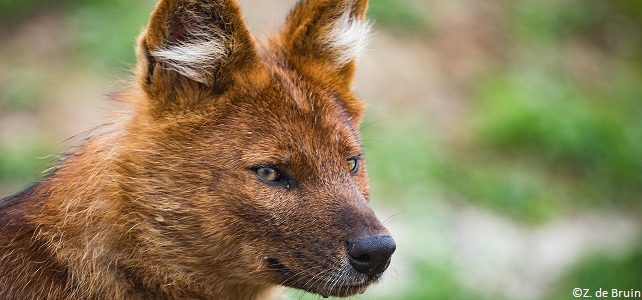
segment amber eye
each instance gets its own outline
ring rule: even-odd
[[[359,159],[355,157],[356,158],[350,158],[347,162],[348,168],[352,174],[356,174],[359,169]]]
[[[281,175],[278,171],[273,168],[267,167],[261,167],[256,169],[256,173],[259,178],[269,183],[273,183],[277,182],[281,180]]]

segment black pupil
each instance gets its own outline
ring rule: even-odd
[[[272,181],[276,179],[278,177],[273,175],[277,172],[274,169],[270,168],[260,168],[258,171],[259,175],[265,179],[268,180]]]

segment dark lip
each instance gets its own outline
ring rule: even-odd
[[[266,263],[267,263],[269,269],[278,273],[282,276],[285,283],[287,284],[288,281],[292,281],[293,280],[289,278],[292,278],[297,277],[295,272],[294,272],[281,263],[277,258],[276,258],[271,257],[266,259]]]
[[[333,287],[331,291],[324,291],[324,286],[322,285],[306,286],[305,288],[296,284],[297,282],[306,282],[293,271],[284,265],[276,258],[270,257],[265,260],[270,270],[279,274],[282,280],[281,284],[293,288],[305,290],[306,292],[315,293],[327,298],[328,296],[339,297],[345,297],[355,295],[355,294],[364,292],[367,287],[378,281],[381,275],[377,275],[369,278],[364,282],[360,284],[350,284]]]

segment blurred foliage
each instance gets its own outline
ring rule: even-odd
[[[55,7],[66,7],[67,3],[74,1],[72,0],[44,1],[43,0],[0,0],[0,24],[7,25],[21,21],[38,12],[51,9]]]
[[[409,285],[414,287],[402,296],[396,299],[416,300],[435,299],[460,300],[467,300],[472,299],[483,300],[484,298],[467,288],[461,285],[451,272],[446,266],[430,264],[420,261],[414,266],[415,275],[412,279],[413,281]],[[392,298],[390,296],[380,297],[373,296],[372,299],[379,299],[383,300]]]
[[[633,200],[630,196],[638,195],[642,186],[642,148],[640,144],[640,131],[634,129],[640,124],[639,117],[628,112],[608,108],[614,104],[599,101],[562,78],[557,78],[543,74],[524,74],[506,75],[502,74],[484,85],[480,93],[480,123],[478,127],[479,141],[502,152],[511,152],[539,164],[546,164],[551,172],[563,172],[586,181],[587,186],[602,186],[616,195],[620,192],[630,191],[632,195],[624,195],[626,200]]]
[[[370,18],[375,20],[376,24],[385,27],[389,30],[393,30],[400,33],[407,34],[417,34],[427,30],[427,22],[422,14],[418,10],[413,8],[413,3],[405,0],[370,0],[369,9],[368,13]]]
[[[406,126],[407,121],[390,122],[365,139],[366,145],[370,139],[383,141],[368,149],[369,165],[373,178],[386,195],[400,186],[409,187],[408,183],[421,183],[423,189],[434,189],[459,196],[468,201],[495,209],[501,213],[526,222],[540,223],[551,219],[578,205],[586,207],[600,203],[638,205],[642,191],[642,101],[642,76],[638,53],[630,54],[630,49],[639,49],[639,26],[642,15],[642,4],[634,1],[535,1],[519,1],[506,3],[506,29],[513,39],[508,43],[515,46],[510,60],[490,72],[483,74],[473,88],[476,101],[472,106],[473,120],[473,143],[456,151],[442,148],[438,135],[431,136],[420,122]],[[564,48],[579,40],[586,40],[608,56],[606,64],[611,65],[597,82],[579,82],[568,69]],[[372,1],[371,15],[379,20],[389,20],[397,26],[413,18],[406,15],[414,13],[405,2]]]
[[[84,66],[97,67],[102,71],[123,71],[121,69],[128,69],[135,60],[134,46],[137,35],[144,27],[155,2],[151,0],[130,1],[124,0],[94,0],[90,1],[70,0],[49,1],[41,0],[0,0],[0,26],[14,26],[30,16],[45,12],[67,15],[67,23],[73,31],[69,34],[74,38],[72,42],[74,54],[78,56],[78,62]]]
[[[557,286],[555,291],[546,299],[569,299],[573,289],[579,287],[595,292],[600,289],[608,291],[609,295],[608,299],[616,299],[611,297],[611,289],[616,289],[624,291],[628,291],[631,289],[638,289],[642,278],[642,247],[639,247],[636,251],[627,255],[621,255],[602,257],[594,257],[586,260],[572,270],[561,283]]]
[[[508,15],[516,37],[528,40],[538,40],[538,42],[553,42],[560,39],[571,38],[588,31],[592,27],[601,20],[602,16],[600,15],[599,11],[604,9],[604,1],[563,1],[547,0],[537,1],[519,0],[511,3],[510,8],[513,12]],[[587,2],[593,2],[588,6]]]
[[[5,112],[9,112],[30,111],[35,110],[42,99],[46,98],[46,93],[45,89],[46,85],[46,80],[42,75],[44,74],[26,68],[13,71],[12,75],[4,82],[0,84],[0,111]]]
[[[505,29],[511,35],[506,47],[512,50],[508,59],[481,75],[472,87],[471,122],[471,142],[453,147],[439,142],[441,137],[427,129],[427,124],[408,122],[409,116],[363,129],[374,194],[382,199],[404,199],[393,205],[406,207],[409,217],[421,214],[421,206],[403,201],[425,201],[432,195],[453,195],[458,199],[493,209],[501,215],[532,224],[544,223],[579,209],[598,210],[607,206],[640,212],[642,201],[642,58],[641,53],[642,1],[547,1],[512,1],[507,4]],[[589,258],[568,272],[567,277],[547,299],[569,299],[572,287],[636,289],[642,274],[639,246],[635,252],[615,258],[599,256]],[[579,44],[599,53],[600,73],[588,80],[574,70],[568,49]],[[432,294],[425,284],[435,278],[424,278],[424,285],[420,284],[398,299],[460,299],[452,294]],[[466,290],[446,282],[441,284],[452,293]],[[428,276],[432,271],[419,266],[414,269]],[[478,295],[465,294],[464,299],[479,299]]]
[[[406,120],[395,120],[395,122],[387,122],[385,127],[379,122],[371,121],[370,115],[362,127],[362,141],[367,157],[369,172],[375,175],[372,180],[376,181],[372,188],[383,198],[390,198],[405,193],[413,193],[418,194],[426,192],[435,184],[435,170],[439,170],[442,159],[439,146],[435,141],[435,136],[430,134],[429,130],[424,129],[421,121],[413,121],[413,117]]]
[[[51,149],[46,145],[40,142],[34,142],[32,143],[25,143],[9,145],[0,145],[0,182],[4,184],[13,185],[26,185],[37,180],[42,176],[42,172],[52,165],[53,159],[43,156],[47,153],[51,153]]]
[[[129,70],[135,61],[135,44],[136,38],[147,22],[150,12],[153,7],[154,1],[146,0],[135,1],[123,0],[105,0],[82,2],[75,8],[75,12],[71,14],[70,22],[75,30],[72,35],[77,39],[75,43],[77,53],[81,54],[79,58],[83,64],[88,64],[93,67],[97,67],[103,70],[112,70],[116,67],[120,71]]]

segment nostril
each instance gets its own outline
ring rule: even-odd
[[[369,255],[365,255],[365,254],[363,255],[355,256],[351,256],[352,259],[360,263],[370,263],[371,259]]]

